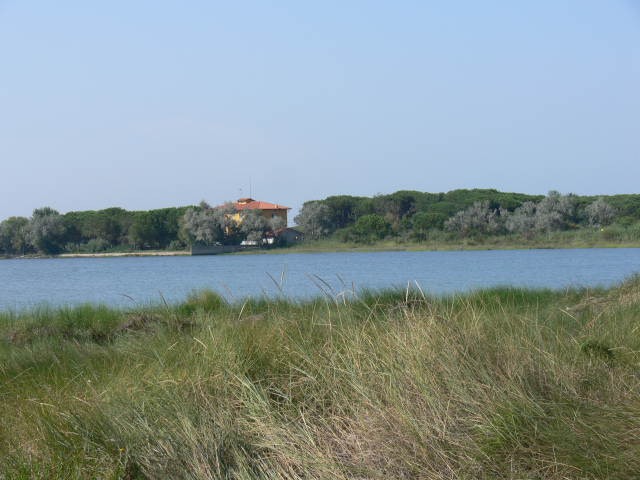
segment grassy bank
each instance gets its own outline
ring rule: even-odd
[[[371,292],[355,297],[352,292],[331,292],[316,300],[298,303],[280,299],[239,301],[232,305],[213,292],[201,291],[175,305],[143,306],[127,312],[94,305],[0,313],[0,323],[0,478],[360,478],[637,478],[640,467],[640,327],[640,276],[611,289],[553,291],[500,288],[443,298],[424,297],[416,285],[406,291]]]
[[[397,236],[367,243],[345,242],[332,237],[315,241],[308,241],[304,243],[287,247],[289,251],[304,252],[353,251],[427,250],[470,250],[503,249],[595,248],[640,247],[640,224],[624,225],[607,227],[603,229],[598,228],[584,227],[573,230],[554,232],[549,234],[533,233],[529,235],[518,234],[498,235],[476,235],[461,237],[459,233],[436,230],[429,230],[423,239],[419,240]]]

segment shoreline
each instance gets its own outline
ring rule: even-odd
[[[640,248],[640,244],[630,244],[602,243],[598,244],[566,245],[549,244],[533,245],[459,245],[461,244],[424,246],[410,245],[384,246],[360,246],[351,248],[293,247],[295,248],[262,249],[222,253],[216,255],[248,255],[271,254],[302,253],[343,253],[372,252],[431,251],[475,251],[498,250],[524,250],[573,249],[608,248]],[[139,251],[137,252],[88,253],[70,253],[54,255],[20,255],[0,257],[0,260],[7,259],[21,259],[25,260],[65,258],[108,258],[117,257],[192,256],[189,251]]]
[[[109,253],[89,253],[79,254],[81,253],[55,255],[49,258],[89,258],[112,257],[128,257],[159,256],[190,256],[190,252],[176,251],[166,251],[168,252],[161,251],[153,252],[131,252]]]
[[[0,257],[0,260],[18,259],[23,260],[49,259],[64,258],[99,258],[122,257],[136,257],[159,256],[190,256],[190,252],[174,251],[169,252],[159,251],[155,251],[153,252],[125,252],[103,253],[77,253],[53,255],[20,255]]]

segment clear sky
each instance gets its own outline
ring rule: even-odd
[[[534,194],[555,190],[582,195],[640,193],[640,4],[637,0],[297,1],[0,1],[0,220],[13,215],[30,216],[34,208],[49,206],[62,212],[118,206],[133,211],[196,204],[203,198],[214,205],[251,194],[254,198],[299,209],[304,201],[340,194],[371,196],[405,189],[438,192],[461,188],[486,188]]]

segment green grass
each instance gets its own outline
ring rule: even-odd
[[[0,478],[132,478],[305,478],[381,479],[386,478],[594,478],[637,478],[640,471],[640,327],[640,276],[609,289],[527,290],[503,287],[443,297],[425,297],[417,286],[405,291],[369,291],[356,296],[350,292],[306,301],[252,299],[231,304],[213,291],[194,292],[180,303],[115,310],[104,306],[48,307],[0,313]]]
[[[400,236],[392,237],[369,244],[362,244],[351,242],[344,242],[331,237],[315,241],[306,241],[300,244],[287,246],[287,251],[298,252],[357,251],[425,250],[471,250],[494,249],[530,249],[549,248],[640,247],[640,224],[636,223],[628,226],[614,225],[602,229],[593,227],[582,227],[574,230],[555,232],[550,234],[542,233],[537,233],[529,235],[517,234],[491,235],[481,235],[463,238],[456,232],[433,230],[427,232],[425,240],[419,241]]]

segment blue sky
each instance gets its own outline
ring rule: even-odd
[[[582,195],[640,193],[640,2],[632,0],[440,1],[273,1],[269,2],[169,1],[0,1],[0,220],[13,215],[30,216],[33,209],[47,205],[62,212],[118,206],[133,211],[196,204],[203,199],[215,204],[252,194],[254,198],[299,209],[304,201],[340,194],[372,196],[404,189],[438,192],[461,188],[486,188],[536,194],[553,189]]]

